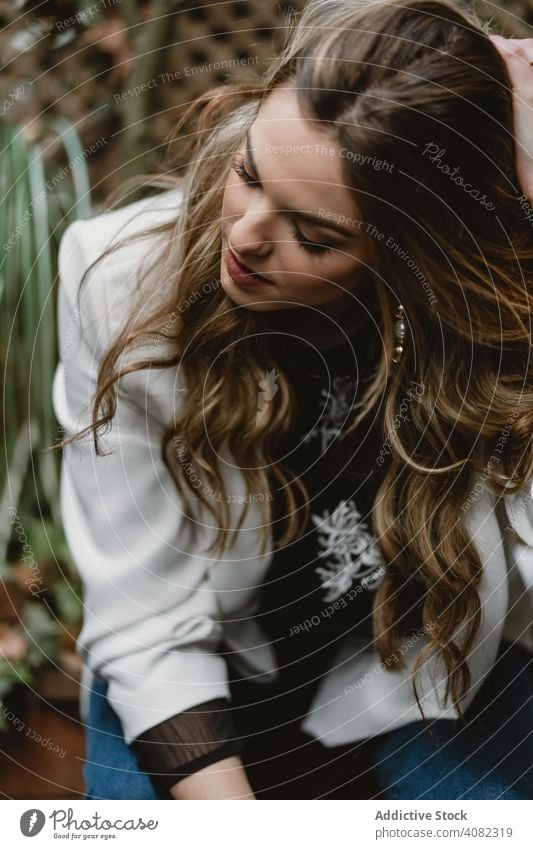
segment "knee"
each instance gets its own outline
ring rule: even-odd
[[[382,798],[398,799],[513,800],[529,800],[531,792],[526,774],[517,770],[516,764],[510,763],[508,759],[499,761],[486,749],[473,752],[462,737],[450,735],[447,726],[437,726],[441,733],[439,739],[431,740],[416,724],[393,735],[377,748],[373,765],[380,789]]]
[[[460,765],[447,763],[445,759],[439,759],[437,768],[428,768],[420,767],[404,772],[398,769],[385,775],[380,775],[381,798],[424,800],[521,800],[530,799],[529,795],[520,784],[500,771],[494,771],[487,765],[486,769],[467,768],[465,764]]]
[[[85,786],[86,798],[92,800],[122,800],[155,799],[160,799],[147,775],[139,770],[130,768],[113,768],[107,765],[86,762],[82,769],[82,773]]]

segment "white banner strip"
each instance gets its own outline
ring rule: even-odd
[[[366,849],[370,846],[421,849],[443,847],[506,847],[515,849],[531,849],[533,842],[531,823],[532,804],[527,801],[425,801],[295,800],[263,800],[259,807],[243,802],[227,801],[93,801],[37,800],[21,801],[5,800],[2,804],[3,845],[7,847],[56,847],[66,840],[83,845],[140,846],[160,846],[179,847],[196,846],[220,849],[283,849],[292,846],[319,849],[334,845],[351,849]]]

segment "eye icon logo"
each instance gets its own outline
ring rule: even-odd
[[[32,837],[40,833],[45,823],[46,818],[43,812],[37,809],[30,809],[23,813],[20,819],[20,828],[23,835],[28,837]]]

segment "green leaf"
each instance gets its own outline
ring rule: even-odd
[[[21,621],[27,636],[29,646],[26,658],[28,663],[32,668],[42,665],[47,662],[54,662],[58,660],[59,652],[59,633],[60,627],[59,623],[55,622],[42,604],[29,600],[22,606]]]

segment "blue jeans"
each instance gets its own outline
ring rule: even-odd
[[[257,798],[371,798],[404,800],[429,799],[533,799],[533,656],[522,647],[502,641],[497,660],[467,713],[468,722],[465,727],[455,720],[416,721],[400,728],[351,745],[328,748],[299,731],[297,723],[287,725],[283,732],[274,729],[272,701],[263,714],[256,704],[251,712],[236,710],[235,717],[239,731],[246,741],[246,752],[242,755],[248,776]],[[106,698],[107,684],[95,681],[90,696],[88,721],[86,729],[86,761],[83,768],[87,799],[167,799],[172,797],[158,794],[148,775],[140,770],[132,749],[125,742],[119,720]],[[236,708],[258,700],[266,688],[248,684],[232,691],[232,705]],[[294,773],[295,763],[297,771],[291,777],[280,780],[292,768]]]

